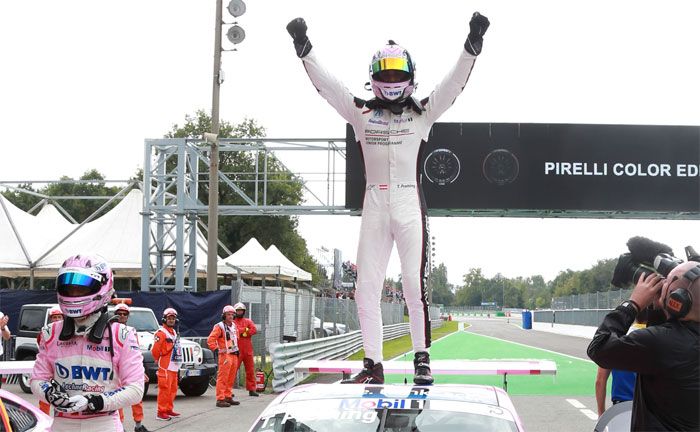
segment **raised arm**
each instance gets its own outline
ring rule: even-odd
[[[433,123],[453,104],[457,96],[461,93],[467,82],[475,62],[476,58],[481,52],[483,43],[483,37],[490,24],[489,19],[478,12],[475,12],[470,21],[470,31],[464,45],[464,51],[461,53],[457,63],[430,95],[425,106],[427,113],[429,122]]]
[[[296,18],[288,24],[286,28],[293,40],[295,49],[298,57],[301,58],[307,73],[312,83],[321,96],[347,121],[353,124],[355,117],[360,112],[355,102],[355,98],[344,85],[327,71],[319,62],[312,50],[312,46],[307,34],[307,26],[304,18]]]

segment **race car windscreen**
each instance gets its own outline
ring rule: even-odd
[[[429,401],[417,399],[373,399],[332,399],[285,403],[266,411],[252,430],[256,432],[323,432],[327,431],[346,432],[450,432],[463,430],[473,432],[517,432],[518,428],[509,412],[499,407],[481,404],[446,401]]]

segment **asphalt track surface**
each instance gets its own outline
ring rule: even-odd
[[[592,431],[597,420],[594,387],[594,382],[590,381],[590,393],[586,395],[577,394],[571,395],[541,396],[535,395],[511,395],[512,400],[520,416],[526,430],[538,432],[559,431],[577,432]],[[585,353],[590,340],[586,338],[558,334],[533,330],[523,330],[520,326],[520,321],[511,318],[509,323],[507,319],[495,318],[470,318],[465,320],[469,325],[467,331],[545,350],[578,358],[589,363],[590,361]]]
[[[156,401],[156,391],[152,388],[144,399],[145,424],[149,430],[166,432],[177,431],[203,431],[210,432],[223,431],[242,432],[247,431],[257,417],[277,395],[265,394],[257,398],[248,396],[247,392],[238,390],[234,392],[241,405],[228,408],[216,408],[214,390],[210,389],[201,397],[186,397],[179,393],[175,403],[175,410],[182,413],[182,417],[169,422],[155,421]],[[594,383],[590,382],[590,394],[558,395],[543,396],[539,395],[510,395],[527,431],[541,432],[556,431],[579,432],[591,432],[596,422],[595,410]],[[585,338],[521,329],[519,320],[511,319],[509,324],[505,318],[469,318],[464,320],[470,325],[467,331],[575,357],[587,361],[586,350],[589,340]],[[17,384],[5,384],[2,388],[17,394],[31,402],[37,403],[37,399],[32,395],[24,394]],[[133,431],[130,408],[126,412],[125,431]],[[450,335],[444,341],[435,343],[449,343]]]

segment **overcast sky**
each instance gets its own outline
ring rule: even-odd
[[[357,96],[370,97],[364,89],[370,55],[391,37],[409,50],[417,65],[418,97],[425,97],[454,63],[466,37],[470,15],[477,9],[492,21],[483,48],[466,89],[440,122],[512,122],[700,125],[700,1],[560,1],[386,1],[372,0],[338,1],[247,0],[247,13],[237,19],[247,36],[236,52],[223,53],[224,82],[221,97],[221,118],[236,123],[248,116],[265,127],[269,138],[321,138],[344,137],[344,120],[315,92],[294,52],[284,25],[297,15],[306,18],[310,38],[321,61]],[[2,126],[0,180],[56,180],[63,175],[77,177],[94,167],[110,179],[129,179],[143,163],[143,139],[158,138],[197,109],[210,110],[215,0],[127,0],[116,3],[98,0],[49,1],[0,1],[0,39],[3,45],[0,71],[0,119]],[[671,245],[679,256],[688,243],[700,249],[699,222],[452,218],[431,218],[431,234],[436,237],[436,261],[446,263],[450,282],[458,284],[470,267],[481,267],[488,277],[498,272],[512,277],[541,274],[548,280],[564,269],[584,270],[602,258],[612,258],[625,251],[625,240],[634,235],[644,235]],[[314,255],[319,247],[342,249],[345,259],[355,260],[359,218],[309,216],[300,218],[300,229]],[[396,278],[400,268],[394,252],[387,275]],[[283,160],[291,169],[299,169],[297,160]]]

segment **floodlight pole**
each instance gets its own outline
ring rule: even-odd
[[[211,133],[215,136],[211,143],[209,174],[208,224],[207,271],[206,291],[215,291],[217,287],[218,227],[218,170],[219,156],[218,145],[219,123],[219,106],[222,41],[222,0],[216,0],[215,37],[212,102],[211,121]]]

